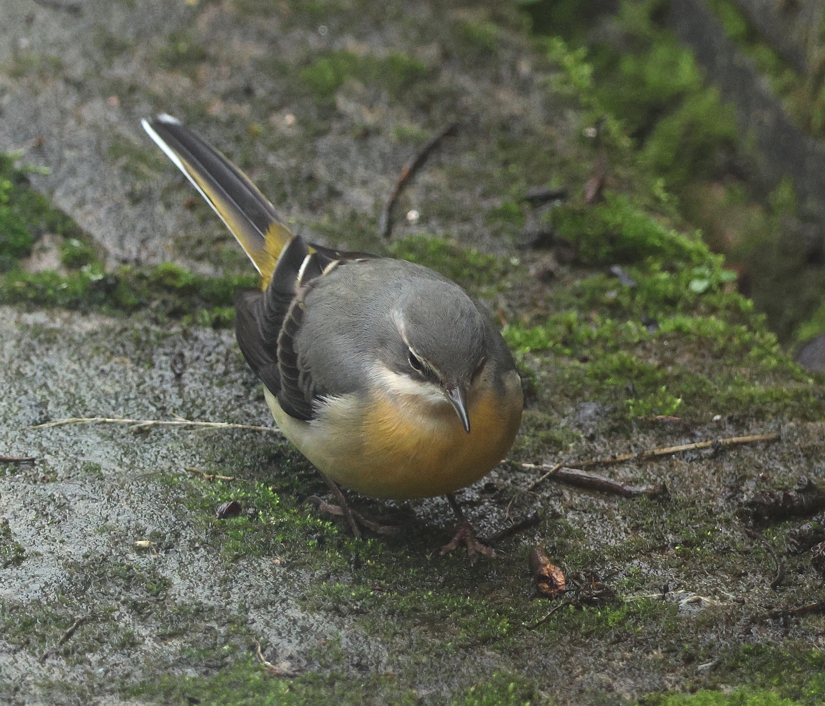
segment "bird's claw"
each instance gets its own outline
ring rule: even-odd
[[[395,526],[382,524],[367,518],[347,505],[343,506],[328,503],[317,496],[311,496],[309,499],[316,504],[319,511],[343,517],[345,517],[355,537],[360,539],[362,535],[360,527],[363,527],[378,534],[387,535],[394,534],[399,529]]]
[[[492,558],[496,558],[500,556],[494,549],[484,544],[477,539],[472,525],[469,522],[465,521],[458,524],[456,531],[450,542],[442,546],[440,554],[443,555],[457,548],[463,544],[467,549],[468,556],[473,557],[476,553]]]

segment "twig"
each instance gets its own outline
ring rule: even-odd
[[[655,497],[668,493],[664,483],[653,486],[631,487],[611,479],[585,472],[581,469],[599,466],[607,466],[635,460],[642,461],[663,457],[686,451],[717,447],[723,447],[778,440],[781,436],[776,433],[717,439],[669,447],[663,447],[632,454],[624,454],[606,458],[587,461],[578,464],[579,468],[569,468],[560,463],[552,466],[545,464],[540,465],[528,463],[520,463],[521,467],[529,469],[538,469],[546,471],[541,477],[532,482],[524,492],[530,492],[546,479],[551,477],[559,482],[579,487],[618,494],[623,497],[636,497],[642,495]],[[508,506],[508,514],[513,501],[515,496]]]
[[[783,581],[785,574],[784,564],[781,561],[770,543],[762,534],[751,528],[745,526],[744,531],[751,538],[760,541],[765,547],[775,563],[775,576],[770,585],[771,590],[776,590]]]
[[[552,475],[556,474],[563,466],[562,462],[557,464],[553,466],[545,473],[539,478],[532,483],[528,487],[525,492],[531,492],[546,479]],[[531,464],[521,464],[525,467],[527,467]]]
[[[518,533],[536,525],[540,522],[541,516],[536,511],[526,518],[503,529],[488,539],[483,542],[491,545],[505,538]]]
[[[507,506],[505,516],[510,520],[510,511],[513,503],[518,496],[523,492],[530,492],[533,490],[542,482],[547,478],[555,473],[561,468],[563,464],[559,463],[550,468],[550,469],[538,479],[534,481],[523,491],[517,492],[509,502]],[[531,464],[520,464],[524,467],[535,467]]]
[[[788,609],[781,609],[773,610],[769,613],[771,618],[779,618],[812,614],[818,614],[825,613],[825,601],[819,601],[817,602],[808,604],[794,608]]]
[[[257,656],[260,662],[272,672],[277,671],[275,666],[271,663],[265,659],[264,654],[263,656],[261,645],[259,641],[255,640],[256,650]]]
[[[379,234],[385,237],[389,237],[392,229],[391,217],[393,208],[400,194],[410,180],[443,139],[454,132],[458,124],[454,122],[444,128],[424,144],[418,152],[404,165],[394,188],[386,202],[382,210],[379,221]]]
[[[58,641],[54,648],[50,648],[44,651],[39,660],[42,663],[59,647],[63,645],[67,640],[71,638],[79,626],[88,620],[89,616],[82,616],[76,620],[61,637]]]
[[[704,449],[714,447],[724,447],[754,443],[775,441],[780,439],[780,434],[772,433],[719,439],[692,443],[670,447],[665,447],[637,453],[623,454],[601,459],[588,461],[578,464],[582,468],[611,465],[636,460],[642,461],[667,456],[686,451]]]
[[[524,627],[528,630],[533,630],[546,622],[549,618],[563,607],[568,606],[572,604],[572,601],[566,600],[560,603],[556,606],[540,619],[534,623],[530,624],[525,624]]]
[[[121,418],[90,417],[92,418],[69,418],[32,426],[31,429],[41,429],[68,425],[91,424],[131,424],[135,430],[147,429],[156,426],[189,426],[228,429],[242,429],[268,432],[278,434],[282,433],[276,428],[261,426],[219,422],[205,422],[193,421],[182,418],[174,420],[144,420]]]
[[[641,496],[656,497],[667,493],[666,487],[662,484],[651,486],[634,487],[606,477],[586,472],[579,469],[563,467],[558,465],[554,467],[525,463],[521,463],[521,467],[542,469],[549,468],[551,472],[545,473],[539,480],[550,477],[554,480],[567,484],[588,489],[611,493],[630,498]],[[530,486],[530,490],[538,485],[538,481]]]
[[[217,480],[232,482],[237,481],[250,483],[255,481],[238,477],[233,477],[216,474],[209,474],[201,469],[193,467],[183,467],[183,470],[202,476],[204,480],[210,481]]]
[[[22,457],[4,456],[0,456],[0,463],[15,464],[36,463],[36,457]]]
[[[262,652],[262,649],[259,641],[255,640],[256,649],[256,653],[259,660],[267,669],[270,674],[275,676],[292,677],[298,676],[295,670],[283,669],[266,660]]]

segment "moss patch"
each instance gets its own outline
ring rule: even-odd
[[[428,75],[430,69],[421,61],[404,53],[391,53],[384,57],[377,57],[370,55],[360,55],[347,51],[338,51],[327,53],[302,70],[298,77],[320,98],[329,100],[348,79],[355,79],[367,84],[374,84],[389,92],[390,96],[397,96],[401,90],[408,88]]]
[[[523,268],[519,268],[517,260],[482,253],[474,249],[462,247],[445,238],[434,238],[421,235],[394,241],[390,247],[392,256],[429,267],[449,278],[477,295],[492,289],[506,287],[509,276],[523,274]]]
[[[86,236],[78,226],[64,214],[51,206],[47,199],[30,188],[25,170],[15,168],[16,155],[0,154],[0,273],[10,270],[16,262],[30,254],[33,246],[44,233],[51,233],[65,239],[86,240]]]
[[[25,557],[25,551],[21,545],[14,540],[8,523],[3,519],[0,523],[0,569],[5,569],[21,564]]]

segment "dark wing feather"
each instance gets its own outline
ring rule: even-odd
[[[314,418],[313,408],[314,390],[310,371],[302,369],[299,364],[298,355],[294,347],[295,336],[300,328],[303,318],[304,308],[302,298],[296,297],[291,306],[281,328],[277,346],[278,363],[281,379],[281,388],[278,396],[278,400],[282,408],[289,414],[297,419],[308,420]]]
[[[266,345],[265,341],[261,334],[261,322],[264,317],[264,294],[258,290],[250,289],[244,289],[236,292],[234,301],[236,314],[235,321],[236,336],[243,355],[250,367],[270,392],[276,395],[280,389],[280,373],[278,367],[275,347]]]
[[[236,294],[236,335],[243,354],[252,369],[276,398],[284,411],[295,419],[310,420],[314,418],[315,385],[310,371],[301,367],[295,345],[296,336],[302,324],[304,312],[304,296],[316,280],[332,271],[342,261],[332,256],[340,253],[324,248],[314,248],[311,254],[302,238],[295,236],[286,247],[279,258],[268,287],[263,293],[245,290]]]

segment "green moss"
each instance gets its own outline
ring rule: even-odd
[[[18,79],[29,77],[33,77],[43,81],[53,79],[62,73],[64,68],[62,59],[57,56],[44,55],[30,52],[15,53],[7,63],[7,71],[9,76]]]
[[[482,253],[476,250],[459,246],[448,239],[423,236],[413,236],[392,242],[389,250],[393,256],[423,265],[435,270],[473,292],[486,288],[505,286],[507,277],[518,270],[518,265],[509,259]]]
[[[578,260],[588,264],[612,264],[638,261],[648,257],[653,257],[669,263],[684,265],[701,265],[710,259],[709,248],[697,235],[687,236],[669,227],[632,201],[627,195],[607,192],[603,203],[585,207],[570,205],[557,208],[554,213],[554,222],[559,235],[574,243]]]
[[[523,227],[525,219],[524,211],[520,205],[512,201],[506,201],[488,212],[487,219],[493,224],[504,224],[512,226],[517,230]]]
[[[453,698],[450,702],[451,706],[528,706],[538,703],[547,702],[547,698],[541,698],[535,687],[531,682],[520,675],[500,672],[492,674],[489,681],[469,687],[464,694]]]
[[[486,21],[465,21],[460,27],[460,37],[475,47],[491,52],[495,52],[498,48],[499,36],[499,28],[496,24]]]
[[[151,282],[163,288],[174,291],[179,291],[183,293],[194,291],[199,278],[192,272],[175,263],[167,262],[156,266],[149,276]]]
[[[693,92],[684,99],[677,111],[658,121],[647,139],[641,152],[641,157],[655,173],[662,175],[670,188],[680,192],[695,179],[711,175],[718,169],[720,153],[734,152],[737,134],[733,106],[722,104],[717,89],[710,88]]]
[[[165,263],[150,270],[141,270],[124,265],[111,273],[105,273],[97,262],[63,276],[51,271],[32,273],[14,269],[0,276],[0,302],[86,310],[94,309],[109,313],[130,313],[142,307],[151,307],[155,316],[178,318],[204,325],[223,327],[230,325],[234,319],[233,300],[234,292],[239,288],[256,286],[258,277],[254,275],[211,277],[195,274],[174,264]]]
[[[0,569],[6,569],[21,564],[25,558],[26,554],[22,546],[14,540],[8,522],[4,521],[0,521]]]
[[[317,548],[320,536],[332,538],[338,533],[330,520],[320,518],[313,513],[310,507],[297,505],[292,496],[274,489],[272,485],[262,482],[236,483],[216,481],[204,487],[202,494],[193,496],[192,507],[199,511],[212,528],[214,540],[219,544],[223,556],[229,560],[252,556],[275,555],[287,544]],[[243,509],[241,515],[221,520],[215,519],[215,507],[229,501],[237,501]]]
[[[520,355],[545,360],[544,384],[611,405],[614,415],[632,418],[677,415],[690,417],[719,414],[745,409],[762,416],[793,408],[795,413],[816,418],[825,411],[817,389],[808,376],[783,354],[775,336],[764,329],[764,321],[754,313],[752,303],[732,290],[734,274],[724,268],[720,257],[711,255],[700,241],[695,242],[650,221],[636,233],[653,233],[656,237],[636,238],[640,246],[620,250],[616,244],[597,243],[612,256],[596,254],[609,262],[619,258],[618,251],[631,259],[635,251],[658,253],[624,269],[636,285],[624,286],[616,279],[600,274],[582,278],[555,296],[556,311],[537,327],[513,321],[502,332],[510,347]],[[706,264],[667,270],[659,262],[701,261],[703,255]],[[677,362],[676,351],[690,354]]]
[[[726,683],[747,684],[753,689],[765,689],[771,692],[750,694],[746,690],[742,696],[742,701],[731,702],[749,704],[748,698],[754,699],[753,703],[760,704],[757,698],[764,698],[768,704],[781,703],[778,699],[791,699],[798,703],[813,706],[825,701],[825,654],[819,649],[803,642],[787,641],[783,646],[767,645],[743,645],[720,650],[709,686]]]
[[[393,127],[393,136],[396,141],[402,143],[407,143],[420,144],[426,141],[431,136],[427,132],[419,128],[405,125],[397,125]]]
[[[755,691],[738,689],[729,693],[718,691],[701,690],[693,694],[673,694],[664,696],[660,699],[646,699],[645,702],[655,706],[799,706],[799,702],[783,698],[771,691]]]
[[[79,269],[83,267],[92,265],[97,260],[95,250],[91,244],[74,238],[71,238],[63,241],[60,245],[60,260],[62,265],[69,269]]]
[[[13,184],[7,179],[0,179],[0,258],[9,263],[26,256],[30,254],[32,245],[34,240],[33,236],[26,227],[21,217],[8,205]]]
[[[799,127],[816,137],[825,136],[825,74],[822,70],[821,61],[813,65],[807,74],[800,74],[768,43],[757,29],[751,25],[736,3],[729,0],[710,0],[709,4],[723,26],[726,33],[738,46],[743,53],[754,61],[758,71],[767,77],[774,93],[782,102],[785,108]]]
[[[209,53],[198,41],[195,34],[187,29],[172,31],[166,38],[166,44],[157,54],[158,63],[167,70],[176,71],[188,74],[194,72],[200,64],[209,58]]]
[[[166,704],[189,704],[197,702],[214,706],[306,706],[324,703],[352,706],[387,703],[409,706],[419,703],[417,696],[412,690],[400,686],[394,676],[371,673],[354,677],[335,671],[324,674],[304,674],[288,679],[268,674],[264,667],[251,657],[246,657],[227,668],[209,676],[202,677],[162,675],[156,682],[148,682],[128,690],[135,697],[154,698]]]
[[[392,53],[384,57],[378,57],[370,55],[358,55],[349,51],[333,51],[324,55],[302,70],[298,76],[318,97],[329,100],[348,79],[355,79],[371,85],[376,85],[386,90],[394,97],[430,73],[428,67],[418,59],[403,53]]]
[[[0,154],[0,272],[10,269],[14,261],[26,256],[30,253],[34,237],[27,227],[24,216],[16,206],[17,196],[20,189],[20,175],[13,167],[13,157]]]
[[[89,248],[88,240],[80,228],[64,214],[51,206],[48,200],[30,187],[25,170],[14,167],[17,155],[0,155],[0,276],[14,268],[19,260],[29,255],[35,242],[46,232],[65,239],[76,241],[81,249]]]

